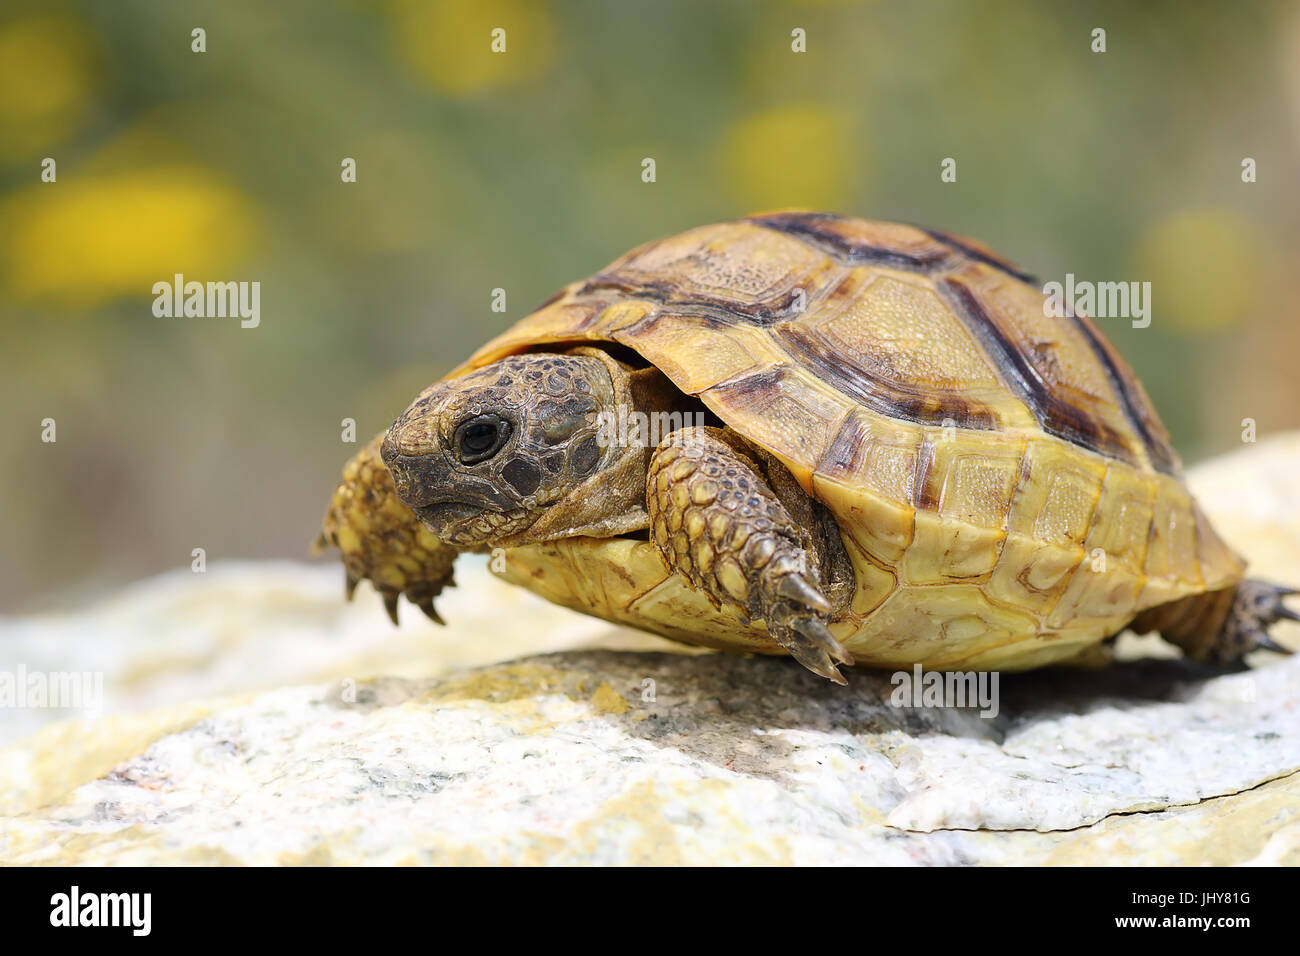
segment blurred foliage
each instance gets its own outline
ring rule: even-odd
[[[515,0],[286,0],[272,4],[140,0],[6,0],[0,19],[0,379],[5,535],[0,600],[9,606],[188,563],[196,546],[210,559],[303,554],[344,458],[339,421],[355,417],[360,441],[384,427],[418,390],[564,283],[590,273],[638,243],[706,222],[793,204],[912,221],[977,236],[1043,278],[1152,281],[1155,313],[1148,330],[1105,319],[1102,325],[1138,369],[1188,460],[1238,444],[1242,418],[1256,418],[1262,433],[1300,425],[1300,326],[1293,283],[1299,226],[1300,14],[1294,3],[845,2],[610,3]],[[262,325],[251,331],[228,319],[156,319],[150,287],[180,271],[193,280],[260,280]],[[957,183],[939,182],[942,158],[958,160]],[[1241,182],[1242,157],[1258,160],[1259,182]],[[358,183],[340,182],[342,158],[357,159]],[[489,310],[494,287],[508,290],[508,314]],[[40,443],[41,420],[57,420],[58,443]],[[1092,28],[1107,29],[1107,53],[1090,52]],[[57,160],[57,183],[39,181],[44,157]],[[807,53],[790,52],[793,28],[807,30]],[[506,29],[507,53],[491,52],[490,31]],[[192,28],[206,29],[207,52],[191,53]],[[657,182],[641,182],[642,158],[656,159]]]

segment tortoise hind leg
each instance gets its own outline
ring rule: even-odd
[[[1300,621],[1300,615],[1284,605],[1282,598],[1299,592],[1294,589],[1248,578],[1231,588],[1191,596],[1143,611],[1130,625],[1138,633],[1157,631],[1167,640],[1183,648],[1189,658],[1213,665],[1224,665],[1237,662],[1249,652],[1262,649],[1288,654],[1292,651],[1273,640],[1268,633],[1268,626],[1282,619]]]
[[[647,478],[647,504],[651,522],[651,538],[669,566],[684,575],[716,605],[730,604],[745,616],[763,620],[773,641],[811,671],[834,682],[846,683],[836,664],[853,665],[853,657],[826,628],[838,604],[845,603],[835,547],[843,548],[837,536],[823,534],[812,503],[792,479],[763,474],[770,466],[727,433],[715,428],[686,428],[669,435],[652,456]]]
[[[1295,589],[1248,578],[1237,586],[1234,599],[1218,639],[1215,643],[1211,660],[1220,663],[1232,661],[1255,649],[1263,649],[1288,654],[1294,652],[1274,641],[1268,634],[1267,627],[1279,620],[1300,621],[1300,615],[1283,604],[1282,598],[1298,593]]]

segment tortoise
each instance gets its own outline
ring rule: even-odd
[[[681,641],[726,650],[790,655],[814,673],[843,684],[840,665],[968,670],[1021,670],[1055,663],[1096,661],[1120,630],[1157,631],[1193,659],[1224,667],[1256,648],[1284,651],[1266,633],[1273,620],[1300,618],[1281,602],[1290,589],[1244,578],[1244,561],[1223,542],[1185,487],[1180,460],[1141,383],[1089,317],[1045,308],[1045,292],[1027,274],[980,243],[935,229],[789,210],[709,225],[638,247],[589,279],[570,284],[429,388],[345,466],[316,545],[341,549],[349,599],[359,580],[372,580],[395,623],[399,593],[442,623],[432,600],[452,581],[453,560],[461,551],[490,551],[498,574],[564,606]]]

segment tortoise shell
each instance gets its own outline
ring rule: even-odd
[[[1220,539],[1190,496],[1169,437],[1132,370],[1087,316],[1046,314],[1043,292],[1027,275],[977,242],[908,225],[802,212],[783,212],[706,226],[638,247],[586,281],[574,282],[476,353],[453,376],[520,352],[589,343],[611,343],[634,351],[738,433],[776,456],[836,518],[858,579],[851,610],[830,629],[862,664],[945,668],[1029,668],[1079,655],[1149,607],[1236,583],[1245,565]],[[506,551],[503,576],[563,605],[690,643],[781,654],[762,627],[712,607],[643,540],[575,538]]]

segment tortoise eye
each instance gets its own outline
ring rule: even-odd
[[[457,428],[453,440],[459,460],[465,464],[474,464],[490,458],[500,450],[509,436],[510,424],[494,415],[480,415],[461,423]]]

